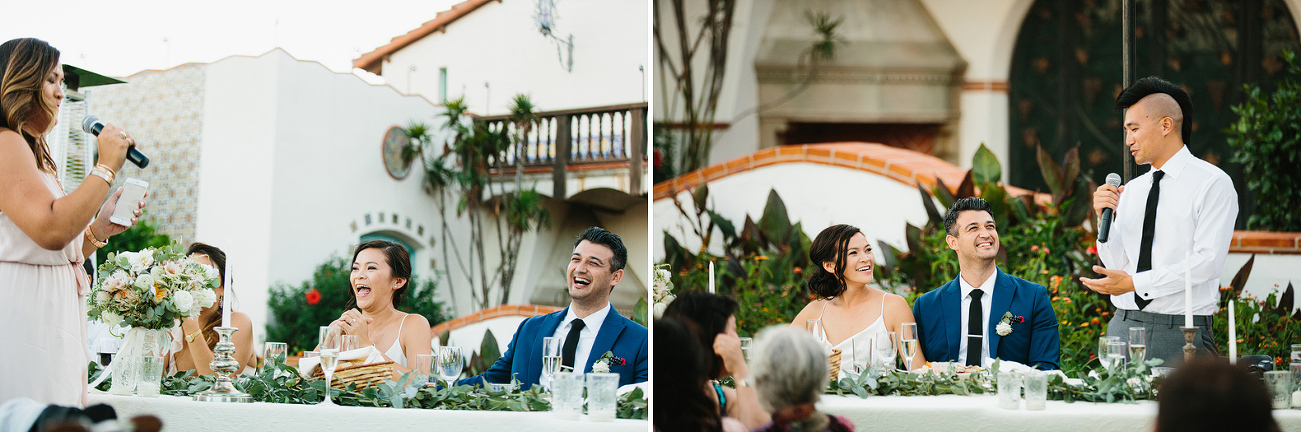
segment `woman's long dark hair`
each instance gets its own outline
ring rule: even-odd
[[[687,318],[671,317],[667,316],[654,320],[655,368],[656,379],[652,382],[656,406],[653,422],[655,429],[662,432],[677,431],[721,431],[721,418],[716,407],[704,392],[707,380],[707,357],[695,340],[700,331],[693,329],[696,325]]]
[[[186,256],[196,255],[206,255],[216,267],[220,279],[224,285],[226,270],[227,256],[220,248],[204,243],[196,242],[187,247]],[[209,348],[213,349],[219,341],[219,336],[214,328],[222,322],[224,303],[220,298],[216,304],[217,309],[215,313],[209,316],[206,321],[200,323],[204,339]],[[223,296],[234,294],[231,287],[224,287]]]
[[[349,265],[356,262],[357,257],[361,251],[368,249],[378,249],[385,255],[387,263],[391,268],[393,277],[406,279],[401,287],[395,288],[392,298],[393,308],[399,308],[405,299],[411,281],[412,269],[409,254],[406,248],[394,242],[383,240],[373,240],[365,242],[358,246]],[[357,306],[355,292],[350,286],[348,290],[350,298],[344,310],[352,309]]]
[[[689,319],[699,331],[696,338],[699,344],[699,348],[706,354],[706,368],[710,378],[719,378],[722,372],[723,364],[721,357],[713,354],[713,343],[716,336],[726,331],[726,326],[729,318],[733,316],[738,306],[737,302],[729,297],[698,291],[687,291],[680,294],[666,309],[663,316]]]
[[[829,227],[820,232],[810,246],[809,256],[813,270],[808,281],[808,289],[820,298],[826,299],[842,294],[846,288],[844,273],[846,265],[846,258],[845,251],[851,238],[862,231],[858,227],[842,224]],[[834,262],[834,274],[828,272],[823,266],[823,262]]]

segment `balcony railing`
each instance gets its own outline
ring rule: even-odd
[[[502,164],[512,173],[517,164],[525,170],[548,168],[552,171],[554,187],[553,197],[565,198],[566,172],[572,167],[584,165],[627,164],[630,194],[637,195],[644,193],[642,182],[647,155],[646,103],[637,103],[537,113],[539,119],[531,126],[522,141],[508,150]],[[517,134],[516,126],[507,115],[476,117],[479,122],[485,123],[490,130],[498,132],[505,130],[513,136]]]

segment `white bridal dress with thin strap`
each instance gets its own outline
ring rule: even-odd
[[[833,348],[841,351],[840,371],[838,379],[844,378],[848,376],[852,376],[856,377],[854,369],[854,362],[855,354],[854,349],[856,345],[854,341],[858,342],[857,346],[866,346],[867,341],[873,339],[876,334],[887,331],[884,319],[884,305],[885,295],[882,295],[881,312],[878,319],[861,331],[832,347]],[[826,301],[819,315],[818,319],[822,319],[822,315],[825,311],[825,305],[831,301]],[[826,322],[823,320],[824,326],[822,340],[829,340],[826,335],[825,328]],[[872,354],[861,354],[860,357],[867,359]]]
[[[83,407],[87,381],[87,365],[92,359],[86,339],[87,294],[90,288],[89,279],[81,265],[84,258],[81,253],[83,238],[79,236],[59,250],[43,249],[18,228],[6,213],[0,212],[0,300],[0,351],[5,352],[0,357],[0,403],[16,397],[28,397],[42,403]],[[58,198],[66,195],[53,175],[42,172],[42,179],[49,190]]]

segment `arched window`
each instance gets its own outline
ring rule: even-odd
[[[1060,163],[1066,151],[1078,145],[1082,172],[1100,184],[1110,172],[1120,173],[1127,153],[1123,145],[1122,114],[1113,109],[1115,98],[1122,89],[1122,0],[1040,0],[1035,2],[1021,25],[1012,61],[1009,88],[1009,136],[1010,182],[1017,186],[1047,192],[1036,159],[1036,147],[1040,145]],[[1190,151],[1196,156],[1220,167],[1234,179],[1240,200],[1240,229],[1254,207],[1239,165],[1230,162],[1233,153],[1222,131],[1238,117],[1229,108],[1243,101],[1243,84],[1259,85],[1269,92],[1286,71],[1279,56],[1284,50],[1301,51],[1296,25],[1283,0],[1247,0],[1231,2],[1204,0],[1151,0],[1136,2],[1135,29],[1135,78],[1156,75],[1182,86],[1191,95],[1194,107]]]

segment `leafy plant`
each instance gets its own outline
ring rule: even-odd
[[[317,343],[318,327],[327,324],[340,316],[352,294],[349,279],[351,265],[348,260],[335,255],[318,266],[311,279],[296,286],[280,283],[271,288],[268,303],[270,317],[267,327],[267,340],[286,342],[291,352],[299,352],[312,349]],[[414,275],[410,281],[407,298],[399,310],[424,316],[433,326],[448,319],[450,315],[443,303],[437,300],[435,294],[437,287],[433,280],[421,280]],[[316,297],[316,302],[312,302],[309,296]]]
[[[1236,151],[1231,161],[1242,164],[1250,193],[1259,198],[1269,198],[1255,200],[1255,209],[1247,221],[1247,228],[1277,231],[1301,231],[1301,214],[1294,210],[1301,205],[1301,170],[1294,169],[1301,161],[1301,67],[1294,52],[1286,51],[1282,56],[1287,66],[1287,78],[1277,82],[1275,91],[1270,95],[1263,95],[1260,86],[1243,85],[1247,100],[1230,108],[1239,116],[1238,120],[1223,131],[1227,136],[1228,144]]]
[[[1290,283],[1282,289],[1276,284],[1264,299],[1244,296],[1243,289],[1254,265],[1254,253],[1235,275],[1229,286],[1220,289],[1220,312],[1213,315],[1213,327],[1216,331],[1214,336],[1221,355],[1228,355],[1228,322],[1227,309],[1230,301],[1236,299],[1235,314],[1238,356],[1265,355],[1270,357],[1276,370],[1285,368],[1290,356],[1290,343],[1301,339],[1301,310],[1294,312],[1296,300],[1294,287]]]

